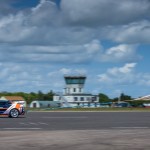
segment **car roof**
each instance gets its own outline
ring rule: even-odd
[[[9,100],[0,100],[0,102],[9,102]]]

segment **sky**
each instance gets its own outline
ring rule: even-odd
[[[94,94],[103,93],[107,95],[111,98],[116,97],[121,93],[127,94],[135,98],[150,94],[150,71],[149,67],[150,63],[149,57],[150,53],[150,0],[0,0],[0,85],[0,91],[15,92],[35,92],[39,91],[46,92],[52,90],[55,92],[62,92],[65,86],[64,75],[87,75],[84,92],[92,93]]]

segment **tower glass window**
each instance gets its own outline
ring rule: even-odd
[[[70,76],[66,76],[65,78],[66,84],[84,84],[85,82],[86,77],[84,76],[76,76],[72,77]]]

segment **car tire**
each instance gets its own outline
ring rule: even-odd
[[[19,115],[19,111],[18,110],[14,108],[15,109],[11,109],[9,115],[10,118],[17,118]]]

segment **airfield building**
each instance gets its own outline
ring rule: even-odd
[[[63,93],[64,94],[56,94],[53,99],[55,101],[60,101],[62,105],[62,107],[96,107],[99,102],[99,99],[97,95],[94,95],[90,93],[84,93],[84,87],[86,79],[86,76],[80,75],[78,76],[64,76],[65,83],[65,87]]]

